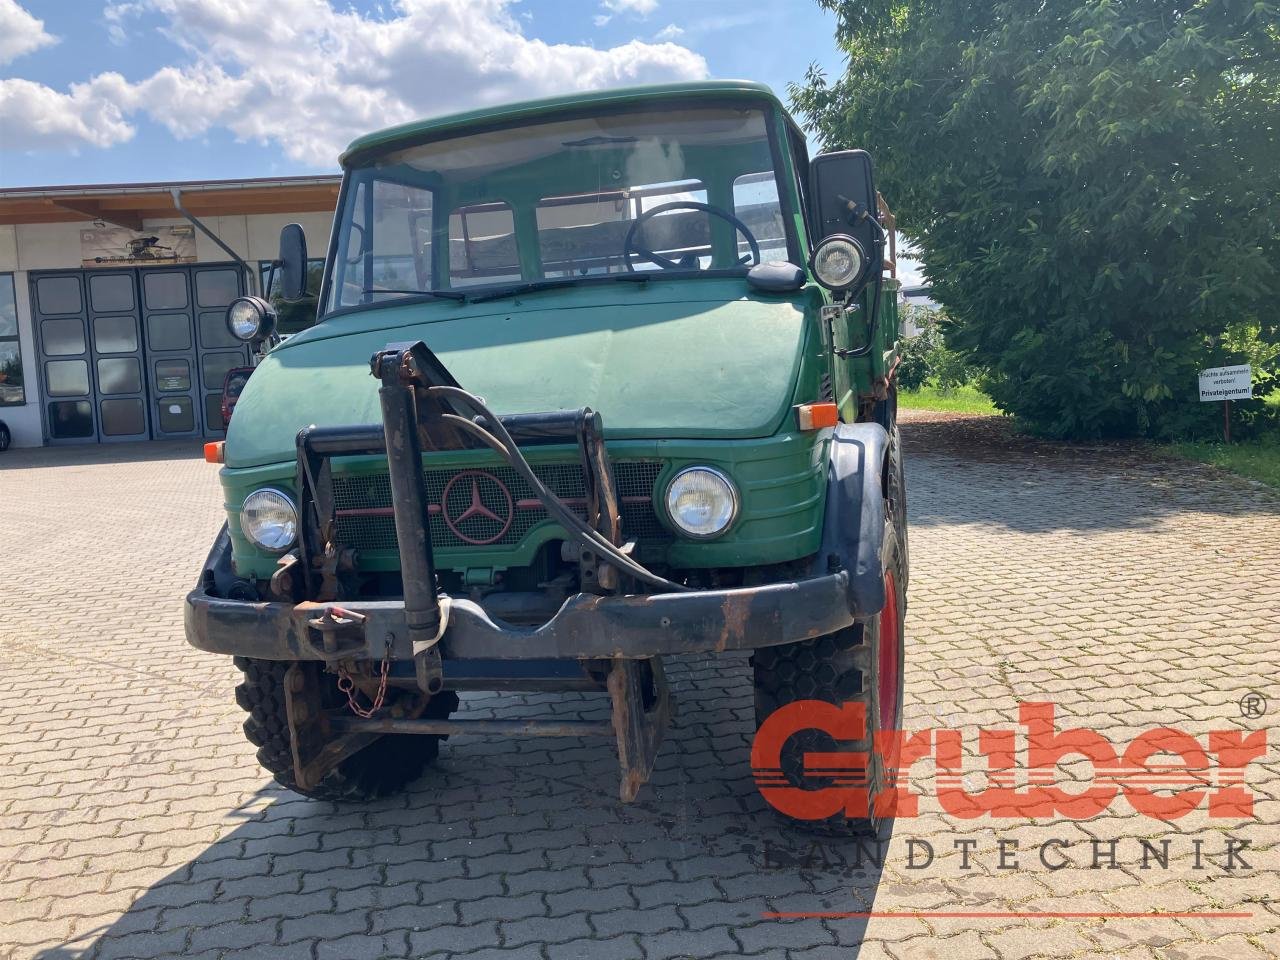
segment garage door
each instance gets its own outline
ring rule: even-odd
[[[129,440],[223,436],[219,392],[226,370],[249,362],[248,349],[228,334],[223,321],[226,305],[240,292],[240,272],[232,265],[172,268],[73,271],[32,274],[32,300],[40,358],[42,403],[50,443],[112,442]]]

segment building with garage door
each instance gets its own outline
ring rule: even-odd
[[[220,391],[227,370],[248,363],[247,346],[228,335],[224,320],[226,305],[238,294],[260,292],[277,252],[280,228],[291,221],[303,225],[310,250],[319,255],[326,248],[339,185],[338,176],[205,182],[0,189],[0,417],[17,446],[221,437]],[[294,332],[314,320],[314,301],[287,305],[280,322],[285,332]],[[311,261],[311,291],[318,289],[321,261]]]

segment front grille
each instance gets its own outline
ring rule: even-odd
[[[531,488],[510,466],[504,465],[479,468],[425,469],[424,474],[432,543],[435,549],[498,548],[519,544],[531,530],[549,518]],[[343,544],[363,552],[398,550],[389,477],[384,473],[352,474],[335,472],[333,479],[337,539]],[[653,511],[653,491],[663,466],[662,461],[620,461],[613,464],[621,507],[624,536],[645,545],[667,540],[669,536]],[[585,517],[585,478],[581,464],[533,464],[533,470],[543,484]]]

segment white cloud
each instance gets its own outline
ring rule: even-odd
[[[658,41],[673,41],[677,39],[685,33],[684,29],[673,23],[667,25],[655,34],[654,39]]]
[[[593,22],[596,27],[603,27],[610,23],[616,14],[631,14],[642,19],[646,17],[656,10],[659,4],[658,0],[602,0],[600,7],[606,13],[596,14],[593,18]],[[673,37],[661,37],[658,39],[673,39]]]
[[[57,38],[52,36],[45,31],[43,22],[32,15],[14,0],[0,0],[0,64],[5,64],[21,56],[57,42]]]
[[[124,21],[139,12],[139,4],[132,2],[120,2],[105,7],[104,16],[109,41],[118,46],[124,45],[128,40],[128,35],[124,26]]]
[[[755,26],[766,22],[769,18],[768,11],[757,9],[745,12],[732,14],[709,16],[686,21],[682,30],[682,35],[693,38],[717,34],[750,26]]]
[[[391,12],[369,16],[327,0],[275,0],[270,5],[244,0],[134,0],[109,6],[105,19],[125,36],[125,22],[136,16],[159,17],[165,35],[187,53],[187,61],[171,64],[134,83],[115,73],[100,74],[63,92],[24,80],[0,81],[0,121],[11,144],[19,149],[62,148],[77,142],[105,147],[133,136],[132,118],[142,114],[184,139],[224,127],[240,139],[276,143],[292,162],[331,168],[340,150],[357,134],[424,116],[575,90],[706,77],[704,58],[679,44],[633,42],[602,50],[583,45],[555,44],[525,36],[509,9],[514,0],[398,0]],[[656,5],[656,0],[619,0],[624,2]]]
[[[23,150],[41,147],[64,148],[86,145],[105,147],[131,139],[134,133],[115,97],[126,82],[119,74],[101,74],[88,84],[71,84],[68,94],[22,79],[0,79],[0,127],[4,132],[5,149]]]
[[[659,5],[658,0],[603,0],[601,6],[616,13],[632,13],[644,17],[652,13]]]

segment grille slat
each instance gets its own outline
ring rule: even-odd
[[[537,526],[547,521],[547,514],[531,488],[510,466],[432,469],[424,470],[425,493],[430,512],[430,532],[434,549],[499,548],[517,545]],[[363,552],[397,551],[389,476],[385,473],[333,473],[338,539],[345,545]],[[663,466],[662,461],[620,461],[613,463],[625,536],[649,544],[666,540],[669,536],[658,520],[652,505],[652,493]],[[585,479],[581,465],[574,463],[533,464],[534,473],[554,494],[570,502],[585,517]]]

